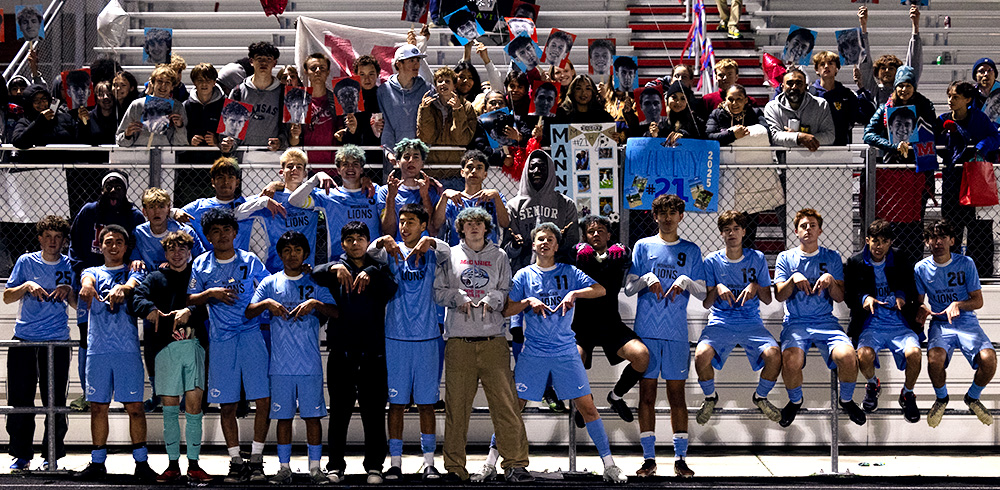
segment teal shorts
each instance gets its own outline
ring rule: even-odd
[[[156,394],[162,396],[181,396],[188,391],[198,388],[205,390],[205,350],[195,338],[172,342],[160,351],[155,358],[155,386]]]

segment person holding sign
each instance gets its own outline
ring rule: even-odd
[[[563,68],[568,59],[569,54],[575,41],[576,36],[567,32],[554,28],[550,33],[545,45],[542,61],[546,62],[553,66],[558,66]]]
[[[189,145],[187,134],[187,114],[182,104],[174,103],[166,116],[170,122],[161,131],[150,132],[150,126],[143,123],[143,116],[146,112],[147,97],[140,97],[130,104],[116,132],[116,141],[119,146],[129,147],[137,145],[160,146],[174,146]],[[167,65],[161,65],[154,69],[150,76],[150,85],[153,91],[152,97],[169,100],[177,78],[176,72]]]
[[[862,45],[867,47],[857,68],[859,72],[858,77],[862,89],[866,90],[872,97],[874,104],[878,106],[885,104],[894,91],[894,83],[897,69],[905,63],[893,55],[882,55],[873,62],[871,46],[868,39],[867,23],[868,19],[868,8],[862,4],[858,10],[859,23],[862,33]],[[914,5],[909,8],[909,16],[912,26],[912,32],[905,60],[906,65],[912,67],[914,85],[919,81],[923,63],[922,50],[922,42],[919,32],[920,9]]]
[[[307,146],[334,146],[335,135],[340,125],[336,113],[334,99],[327,89],[327,84],[330,74],[330,60],[322,53],[317,52],[309,55],[303,64],[303,70],[312,92],[309,102],[308,111],[311,117],[309,124],[301,125],[293,124],[289,131],[291,145],[301,144]],[[308,151],[308,159],[315,164],[327,164],[334,161],[333,152],[327,151]]]
[[[237,145],[266,146],[273,152],[288,146],[289,138],[288,128],[282,121],[284,98],[284,86],[279,83],[272,73],[280,54],[279,50],[272,44],[267,42],[257,42],[248,46],[248,56],[251,60],[254,72],[230,92],[229,98],[250,105],[253,109],[252,115],[254,123],[249,125],[244,138],[240,139],[228,137],[223,140],[223,151],[229,151]]]
[[[24,100],[29,102],[25,107],[24,117],[18,120],[12,135],[11,142],[15,147],[22,149],[51,144],[70,144],[89,143],[91,138],[91,131],[88,125],[92,123],[88,112],[78,113],[75,118],[63,109],[52,106],[52,97],[43,85],[30,85],[23,93]],[[86,118],[80,119],[80,114],[88,114]]]

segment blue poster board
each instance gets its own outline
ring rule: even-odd
[[[718,192],[720,147],[717,141],[680,139],[675,147],[666,146],[665,138],[630,138],[627,143],[624,173],[622,201],[629,210],[650,210],[653,199],[661,194],[675,194],[687,203],[686,211],[714,213],[718,211]]]

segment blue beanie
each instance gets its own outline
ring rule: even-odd
[[[911,66],[903,65],[897,69],[894,83],[894,87],[902,83],[909,83],[916,88],[916,80],[914,70]]]
[[[997,67],[994,61],[988,57],[984,57],[975,62],[973,69],[973,76],[976,71],[980,66],[984,64],[989,65],[992,69],[996,77],[998,72]]]

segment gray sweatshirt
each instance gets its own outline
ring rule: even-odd
[[[288,148],[288,132],[286,124],[282,123],[283,116],[284,86],[275,78],[269,86],[263,90],[257,89],[253,84],[253,77],[248,77],[229,94],[230,99],[250,104],[254,107],[251,118],[248,122],[246,137],[240,144],[254,146],[267,146],[269,138],[279,138],[281,148]]]
[[[507,206],[510,217],[510,233],[505,234],[503,247],[511,262],[511,268],[515,271],[530,265],[532,256],[530,232],[538,223],[551,222],[562,230],[562,237],[556,259],[560,262],[566,262],[574,245],[579,242],[579,227],[577,223],[578,212],[574,201],[567,196],[555,191],[556,178],[554,161],[549,154],[542,150],[534,150],[528,157],[523,170],[517,195],[508,202]],[[531,184],[528,176],[529,164],[532,158],[541,155],[548,163],[546,182],[536,190]],[[522,238],[522,245],[518,246],[513,239],[512,234],[519,234]]]
[[[789,126],[789,119],[796,119],[800,121],[801,132],[814,135],[821,145],[831,145],[835,139],[835,128],[832,116],[827,101],[805,92],[798,110],[791,109],[784,93],[779,94],[776,98],[768,102],[765,107],[764,114],[769,131],[772,135],[772,144],[776,146],[798,147],[797,132],[784,130]]]
[[[183,127],[176,128],[172,123],[168,123],[165,132],[154,134],[150,143],[150,132],[145,128],[129,137],[125,135],[126,128],[133,122],[141,122],[146,98],[141,96],[130,104],[116,132],[116,142],[118,146],[126,147],[151,145],[152,146],[185,146],[190,144],[187,135],[187,118],[186,111],[181,102],[173,101],[173,113],[181,114]]]
[[[484,248],[478,252],[468,247],[463,239],[458,245],[452,246],[449,260],[440,264],[435,274],[434,287],[435,302],[440,305],[446,307],[444,333],[446,338],[459,337],[483,337],[504,335],[506,329],[502,312],[511,284],[511,267],[506,254],[488,239]],[[458,307],[470,301],[475,305],[468,315],[459,311]],[[492,310],[486,312],[484,317],[485,305],[489,305]]]

